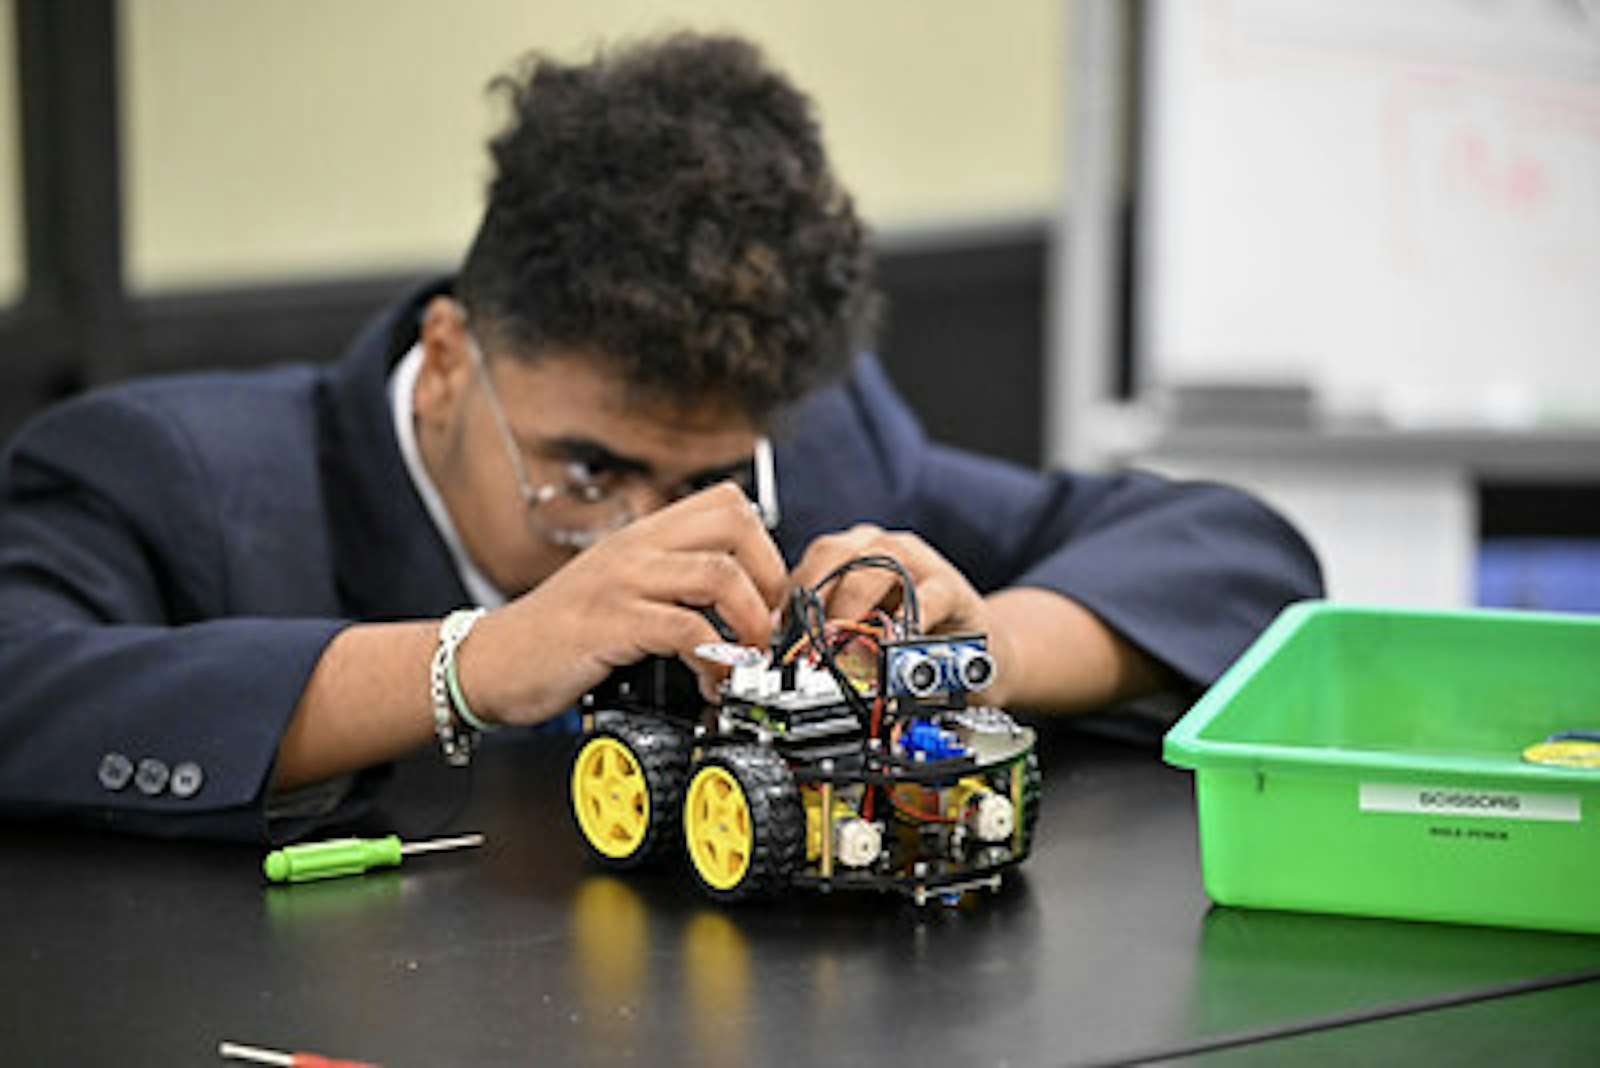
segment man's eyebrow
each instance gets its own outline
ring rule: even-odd
[[[651,475],[653,470],[650,464],[640,459],[617,453],[593,439],[569,436],[561,436],[546,441],[544,450],[567,461],[581,464],[592,469],[630,474]]]
[[[701,470],[692,474],[685,479],[684,483],[689,485],[706,486],[738,475],[747,471],[754,465],[754,454],[722,465]]]
[[[544,451],[565,461],[578,463],[593,470],[629,475],[636,474],[648,477],[654,473],[653,465],[641,459],[617,453],[593,439],[571,436],[560,436],[549,440],[543,445]],[[707,486],[726,479],[733,478],[751,468],[755,458],[753,454],[729,462],[691,473],[680,483],[685,486]]]

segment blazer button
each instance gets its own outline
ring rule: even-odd
[[[148,796],[157,796],[165,790],[170,776],[170,770],[164,762],[154,758],[144,758],[139,762],[135,775],[135,785],[140,791]]]
[[[187,761],[173,766],[169,788],[171,793],[176,797],[186,799],[195,795],[203,785],[204,777],[201,767],[196,763]]]
[[[120,753],[113,752],[104,754],[97,772],[99,781],[106,790],[114,792],[122,790],[134,775],[134,765],[128,757]]]

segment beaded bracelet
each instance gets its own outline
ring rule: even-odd
[[[445,760],[453,766],[464,766],[470,762],[476,737],[475,718],[462,717],[466,729],[458,729],[456,722],[458,708],[452,700],[452,682],[456,673],[455,656],[458,648],[484,613],[484,609],[459,609],[446,616],[440,625],[437,645],[430,666],[430,691],[435,729]],[[459,693],[459,682],[454,687]]]

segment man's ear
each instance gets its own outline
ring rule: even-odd
[[[476,371],[464,313],[456,301],[443,295],[430,299],[424,311],[421,330],[422,364],[416,380],[413,403],[415,416],[421,424],[439,426],[450,423],[472,383]]]

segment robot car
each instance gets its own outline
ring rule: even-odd
[[[726,642],[701,646],[697,654],[730,669],[716,703],[706,704],[692,671],[676,660],[655,658],[615,673],[582,701],[584,727],[571,768],[570,799],[580,836],[599,864],[614,869],[633,869],[683,848],[699,885],[715,900],[730,901],[771,895],[791,888],[899,891],[921,905],[932,899],[955,903],[970,888],[999,889],[1003,871],[1027,859],[1035,830],[1040,784],[1034,733],[1003,711],[969,699],[989,686],[996,669],[983,634],[920,634],[914,586],[897,560],[871,555],[849,561],[811,588],[795,591],[786,625],[766,650]],[[892,570],[901,580],[897,616],[881,611],[859,621],[826,620],[821,591],[843,575],[865,567]]]

